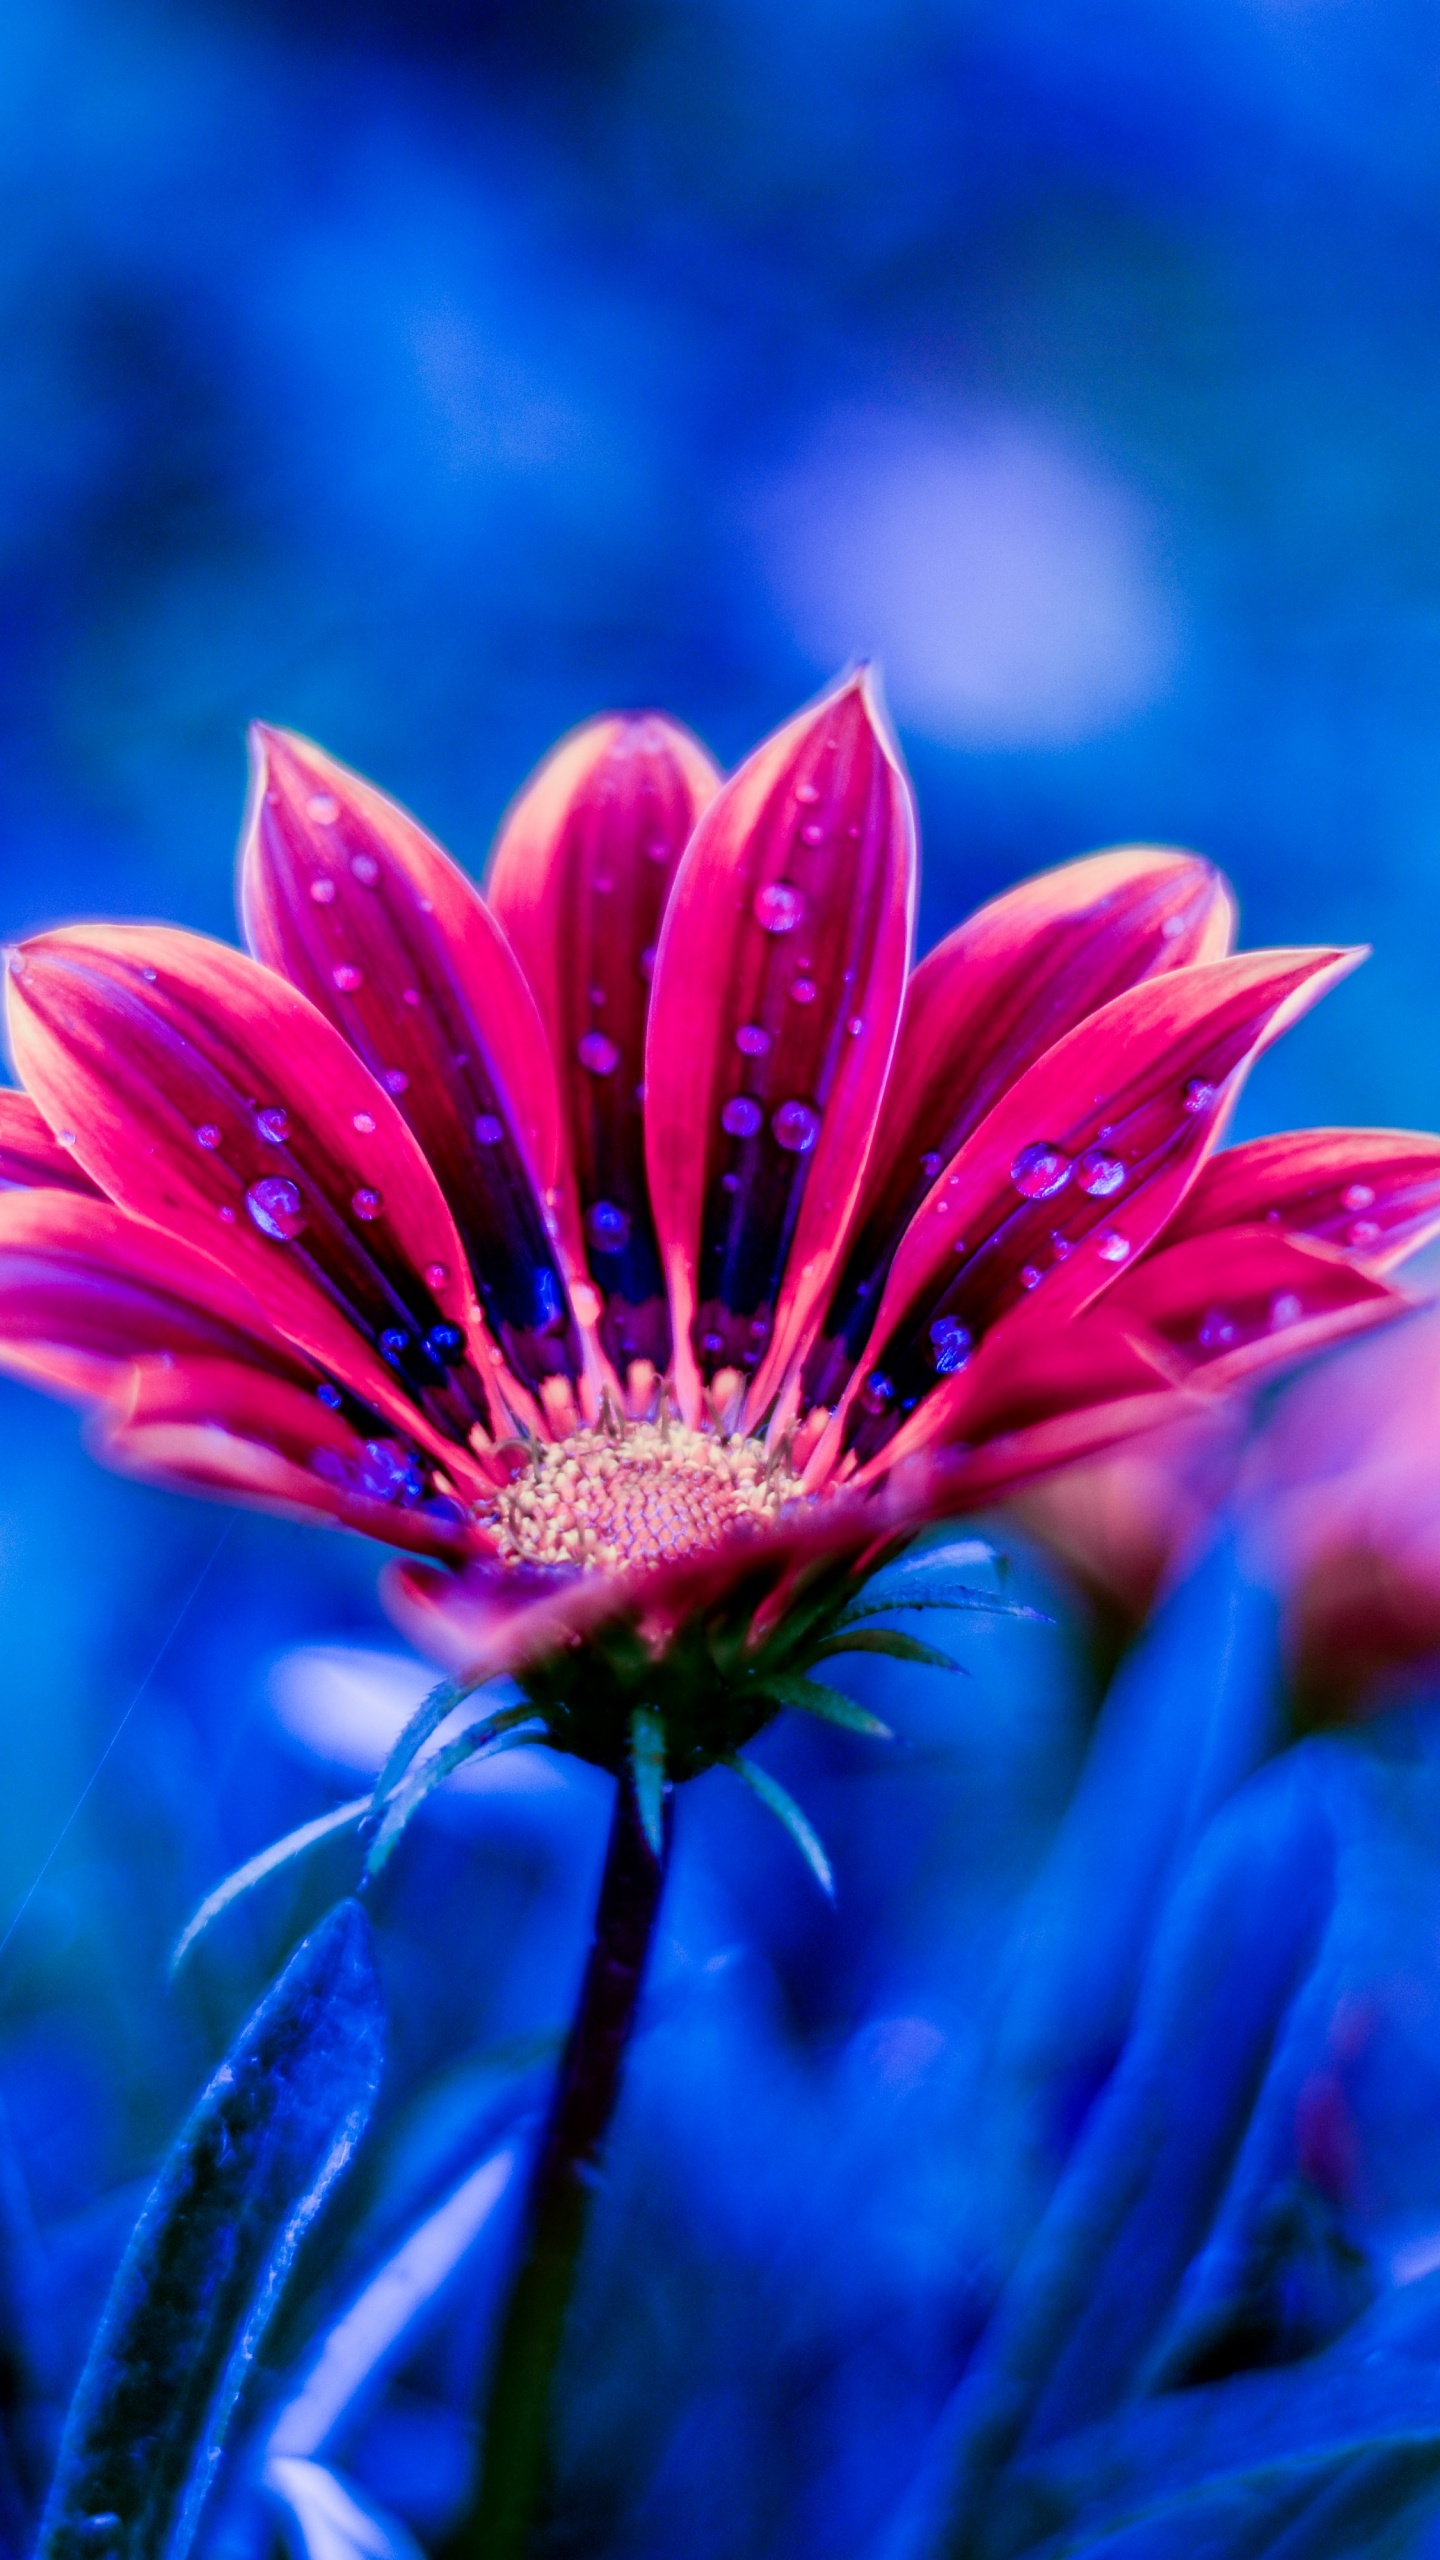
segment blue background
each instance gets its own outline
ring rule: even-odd
[[[922,807],[927,941],[1008,880],[1098,843],[1142,837],[1201,846],[1237,881],[1249,941],[1372,940],[1376,956],[1257,1076],[1245,1121],[1440,1122],[1434,987],[1440,948],[1439,28],[1419,0],[864,0],[344,0],[245,5],[13,0],[0,18],[0,918],[6,936],[84,913],[165,916],[225,934],[247,717],[298,725],[376,777],[477,868],[505,802],[557,731],[605,704],[663,703],[731,761],[853,652],[880,651]],[[246,1969],[210,2005],[165,2011],[158,1984],[167,1939],[217,1873],[334,1792],[277,1743],[261,1704],[265,1666],[289,1642],[378,1630],[373,1556],[337,1537],[238,1519],[177,1501],[100,1476],[66,1413],[4,1386],[0,1518],[0,1933],[40,1878],[0,1956],[0,2088],[40,2222],[94,2295],[145,2170],[236,2010]],[[480,1926],[479,1890],[440,1838],[413,1874],[390,1960],[418,1984],[439,1931]],[[818,1960],[789,1875],[737,1820],[731,1847],[756,1858],[753,1916],[802,1984]],[[413,2037],[440,2055],[473,2025],[457,1984]],[[858,2018],[886,1969],[876,1954],[837,1973]],[[859,1894],[864,1927],[908,1944],[905,1916]],[[578,1915],[554,1905],[559,1984]]]

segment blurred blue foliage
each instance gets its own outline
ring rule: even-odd
[[[1198,843],[1236,878],[1251,940],[1374,940],[1376,958],[1261,1068],[1245,1121],[1440,1121],[1433,993],[1440,954],[1439,31],[1415,0],[892,0],[687,0],[11,0],[0,29],[0,927],[89,913],[160,914],[226,933],[247,716],[299,725],[393,789],[476,867],[507,797],[557,731],[606,702],[661,701],[732,759],[852,651],[880,650],[922,803],[926,936],[1038,864],[1127,836]],[[859,2547],[1022,2250],[1126,2034],[1137,1947],[1266,1736],[1241,1720],[1168,1761],[1133,1676],[1049,1857],[1095,1699],[1083,1630],[981,1632],[973,1682],[895,1684],[906,1754],[888,1766],[845,1737],[782,1734],[774,1755],[834,1851],[842,1892],[832,1921],[756,1808],[709,1781],[683,1823],[673,1938],[620,2191],[647,2197],[644,2268],[596,2263],[594,2324],[625,2285],[631,2350],[612,2403],[576,2404],[575,2479],[602,2515],[612,2446],[617,2549],[720,2551]],[[167,2005],[163,1957],[186,1912],[226,1868],[349,1789],[285,1746],[264,1703],[268,1664],[303,1639],[375,1640],[374,1558],[356,1543],[185,1504],[94,1471],[67,1416],[6,1385],[0,1511],[0,2102],[16,2169],[6,2248],[37,2297],[38,2406],[59,2411],[154,2164],[304,1911],[274,1908]],[[378,1933],[393,2032],[381,2151],[327,2281],[338,2299],[532,2091],[574,1976],[597,1845],[593,1805],[554,1818],[471,1805],[437,1813],[409,1843]],[[1437,1988],[1422,1908],[1433,1884],[1436,1739],[1424,1719],[1311,1757],[1369,1898],[1340,1900],[1360,1990],[1331,2000],[1302,2111],[1332,2190],[1355,2110],[1376,2122],[1365,2208],[1394,2254],[1436,2220]],[[465,2449],[448,2420],[479,2348],[461,2320],[368,2440],[375,2496],[428,2477],[440,2513]],[[1223,2216],[1166,2353],[1199,2358],[1239,2250],[1254,2322],[1317,2338],[1351,2267],[1323,2218],[1282,2305]],[[968,2146],[982,2053],[1048,2108],[990,2175]],[[694,2358],[662,2254],[684,2220],[680,2145],[709,2224]],[[1093,1819],[1135,1800],[1142,1742],[1152,1825],[1096,1921]],[[994,2062],[995,1965],[1020,1923],[1072,1969],[1031,1968]],[[651,2481],[644,2531],[625,2507],[628,2447]],[[1253,2212],[1286,2214],[1256,2164]],[[767,2322],[764,2389],[741,2389]],[[47,2419],[17,2469],[44,2471]]]

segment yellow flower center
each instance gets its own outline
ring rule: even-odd
[[[726,1439],[674,1422],[627,1424],[612,1433],[584,1428],[559,1444],[537,1446],[525,1471],[496,1498],[494,1526],[510,1559],[541,1564],[577,1564],[608,1568],[653,1565],[718,1542],[739,1526],[764,1526],[799,1490],[798,1480],[755,1439]]]

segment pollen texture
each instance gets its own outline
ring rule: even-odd
[[[611,1433],[585,1428],[558,1445],[537,1447],[524,1472],[497,1498],[494,1526],[512,1561],[608,1567],[650,1566],[716,1543],[738,1528],[764,1526],[801,1488],[784,1466],[768,1461],[760,1441],[710,1435],[672,1421],[667,1425],[641,1422]]]

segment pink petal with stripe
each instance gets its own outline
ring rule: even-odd
[[[524,1403],[484,1335],[456,1231],[430,1170],[397,1110],[336,1031],[280,977],[230,948],[171,928],[118,926],[65,929],[22,946],[8,981],[10,1033],[18,1065],[52,1125],[75,1127],[77,1158],[113,1198],[216,1260],[257,1297],[275,1328],[336,1379],[437,1452],[481,1429],[507,1431],[505,1401]]]
[[[1294,951],[1244,954],[1143,983],[1087,1018],[1026,1072],[938,1178],[895,1257],[870,1343],[811,1465],[813,1482],[849,1448],[868,1461],[894,1440],[896,1453],[965,1431],[966,1377],[974,1351],[1008,1318],[1034,1336],[1071,1319],[1112,1284],[1169,1222],[1214,1143],[1253,1059],[1296,1016],[1357,963],[1357,953]]]
[[[700,1418],[703,1380],[726,1368],[751,1377],[747,1413],[760,1414],[828,1286],[864,1172],[896,1033],[910,943],[917,852],[910,792],[868,678],[859,674],[789,724],[741,766],[703,816],[681,866],[659,944],[646,1053],[646,1146],[651,1198],[672,1310],[676,1392],[687,1420]]]
[[[605,1300],[601,1340],[620,1378],[637,1358],[663,1371],[670,1356],[669,1316],[646,1184],[643,1091],[650,986],[663,916],[684,846],[719,786],[719,769],[681,726],[653,712],[597,718],[560,743],[520,794],[500,831],[487,884],[488,899],[522,962],[550,1037],[592,1280]]]
[[[1229,1226],[1263,1221],[1288,1233],[1331,1245],[1377,1270],[1388,1269],[1440,1231],[1440,1139],[1411,1132],[1337,1128],[1283,1132],[1225,1150],[1208,1160],[1167,1236],[1167,1243]]]
[[[937,1174],[1020,1075],[1082,1019],[1134,985],[1177,968],[1224,958],[1233,939],[1234,903],[1224,878],[1200,857],[1168,849],[1124,847],[1082,858],[1021,884],[979,910],[920,961],[908,985],[892,1073],[882,1103],[879,1130],[841,1274],[805,1368],[802,1403],[835,1403],[861,1347],[898,1242]]]
[[[1376,1274],[1328,1246],[1261,1226],[1234,1226],[1191,1237],[1149,1257],[1112,1292],[1105,1305],[1117,1320],[1140,1330],[1185,1362],[1187,1373],[1210,1388],[1227,1387],[1405,1312],[1413,1301]]]
[[[550,1375],[578,1380],[586,1359],[567,1299],[567,1283],[583,1265],[561,1170],[560,1114],[548,1046],[524,972],[474,884],[401,808],[305,739],[258,726],[252,734],[253,776],[241,848],[240,898],[247,939],[257,956],[295,985],[342,1035],[413,1132],[452,1211],[488,1323],[517,1376],[533,1387]]]

